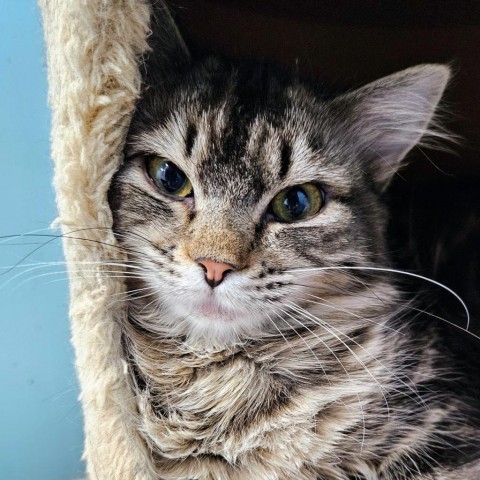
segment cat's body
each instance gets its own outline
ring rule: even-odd
[[[475,467],[464,467],[479,455],[477,416],[442,343],[437,323],[401,293],[402,276],[391,271],[385,239],[387,218],[381,195],[405,154],[423,136],[448,78],[448,69],[434,65],[409,69],[351,93],[332,98],[323,97],[301,82],[263,66],[238,65],[212,58],[192,63],[165,12],[161,10],[156,27],[160,51],[154,51],[147,66],[146,86],[130,129],[126,162],[113,181],[110,196],[116,235],[128,255],[129,318],[124,320],[124,345],[133,387],[138,397],[138,429],[150,448],[158,479],[194,479],[323,480],[476,479]]]

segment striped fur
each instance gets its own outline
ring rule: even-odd
[[[401,276],[391,272],[385,238],[387,216],[381,195],[405,155],[425,134],[449,74],[445,66],[427,65],[406,70],[344,95],[332,98],[292,77],[264,65],[240,65],[213,58],[194,63],[185,54],[184,60],[171,65],[168,78],[156,71],[154,60],[130,130],[126,160],[110,187],[115,235],[128,254],[129,316],[123,323],[124,349],[138,404],[137,426],[151,453],[159,479],[257,480],[383,480],[456,478],[454,472],[475,458],[478,451],[478,423],[458,375],[442,345],[438,324],[419,312],[418,305],[401,292]],[[273,221],[267,207],[279,190],[306,182],[319,183],[326,193],[326,206],[316,216],[293,224]],[[147,178],[144,161],[155,154],[175,163],[192,182],[194,197],[181,202],[164,196]],[[207,285],[198,257],[235,264],[238,268],[213,290]],[[478,478],[464,469],[463,479]]]

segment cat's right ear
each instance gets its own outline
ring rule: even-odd
[[[182,37],[174,21],[169,8],[163,0],[150,0],[151,4],[151,12],[150,28],[151,32],[147,40],[150,47],[150,50],[146,56],[142,70],[142,74],[144,85],[153,87],[157,87],[167,80],[180,74],[188,68],[191,62],[190,54]]]
[[[340,126],[341,133],[347,144],[352,145],[365,161],[379,190],[385,190],[395,173],[400,167],[405,156],[422,138],[430,138],[430,145],[435,146],[431,141],[437,139],[452,139],[435,123],[434,116],[438,104],[450,76],[450,71],[447,66],[435,64],[426,64],[410,68],[385,77],[335,99],[332,103],[332,111]]]

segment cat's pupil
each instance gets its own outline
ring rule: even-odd
[[[308,211],[310,207],[310,203],[307,195],[303,189],[299,187],[292,187],[286,195],[283,204],[285,208],[289,213],[292,218],[300,218]]]
[[[158,169],[157,177],[167,191],[172,193],[176,192],[182,188],[185,183],[186,179],[185,174],[174,165],[168,162],[164,162]]]

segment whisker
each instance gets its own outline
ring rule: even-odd
[[[285,318],[278,314],[279,313],[274,312],[278,317],[280,320],[284,321],[287,325],[302,341],[310,351],[317,361],[318,364],[326,378],[329,384],[331,384],[331,382],[329,376],[325,370],[322,363],[315,352],[302,336],[298,332]],[[283,313],[287,315],[294,320],[297,320],[292,316],[286,311],[282,309],[280,309]],[[347,374],[348,376],[348,372],[346,372]]]
[[[388,326],[384,321],[383,323],[375,322],[373,319],[362,316],[343,308],[336,306],[331,302],[329,302],[325,299],[316,295],[311,294],[304,292],[303,294],[310,296],[322,301],[320,302],[309,299],[303,299],[305,301],[320,305],[325,306],[332,309],[346,313],[358,319],[364,320],[373,324],[392,331],[398,334],[403,334],[402,332],[395,328]]]
[[[278,327],[269,314],[265,312],[265,313],[267,316],[267,317],[271,323],[281,336],[285,342],[285,343],[290,349],[295,356],[295,352],[293,348],[290,343],[282,332]]]
[[[382,393],[385,403],[387,407],[387,418],[389,413],[389,406],[384,391],[384,389],[381,384],[371,372],[365,364],[351,348],[332,330],[339,331],[343,335],[358,346],[360,345],[356,341],[352,339],[347,335],[312,314],[296,304],[292,302],[288,302],[291,308],[296,311],[301,315],[312,320],[312,321],[325,330],[337,339],[354,357],[377,385]],[[364,349],[367,353],[369,352],[365,349]],[[312,333],[316,335],[313,331]]]
[[[291,319],[295,321],[305,328],[321,342],[325,347],[333,356],[342,368],[346,374],[348,379],[352,385],[356,385],[355,384],[352,379],[350,374],[344,365],[332,349],[328,346],[324,340],[305,325],[293,316],[286,311],[281,309],[284,313],[288,315]],[[366,425],[365,414],[361,400],[360,396],[357,392],[355,395],[357,398],[359,407],[361,411],[363,427],[362,434],[361,450],[362,452],[365,440],[366,432]],[[321,366],[320,361],[317,356],[311,348],[307,345],[310,349]],[[328,380],[328,375],[325,373],[325,374]],[[321,365],[322,370],[325,371]],[[303,337],[299,336],[303,339],[304,341]]]
[[[23,280],[14,287],[17,289],[28,282],[33,281],[40,278],[45,277],[63,274],[67,276],[61,281],[71,279],[73,274],[80,274],[77,278],[87,278],[92,279],[101,277],[108,278],[119,278],[124,279],[128,278],[137,279],[143,279],[145,276],[137,275],[133,276],[125,272],[117,271],[103,271],[103,272],[95,270],[83,270],[73,271],[64,270],[60,271],[54,272],[49,272],[42,274],[32,276],[27,278]],[[10,279],[6,282],[0,286],[0,290],[5,287],[14,279]],[[85,273],[94,273],[94,275],[85,275]],[[110,275],[110,273],[114,274],[116,275]]]
[[[303,268],[288,270],[285,272],[306,272],[336,270],[367,270],[376,271],[399,274],[408,276],[423,280],[442,288],[455,297],[461,304],[466,314],[467,322],[466,330],[468,331],[470,324],[470,313],[464,301],[456,292],[445,285],[435,280],[415,273],[389,268],[364,266],[366,267],[354,266],[329,266],[325,267]]]
[[[298,309],[303,311],[313,322],[325,329],[338,340],[350,351],[374,380],[380,388],[381,391],[387,406],[387,417],[389,413],[389,406],[380,383],[376,379],[366,366],[348,346],[348,345],[330,330],[334,330],[356,345],[383,368],[396,380],[414,394],[415,398],[402,392],[395,388],[391,390],[406,396],[412,400],[416,401],[419,400],[422,405],[427,409],[427,406],[419,394],[412,385],[410,385],[403,380],[374,355],[361,344],[344,332],[325,321],[320,319],[309,312],[294,304]],[[385,329],[385,324],[377,324],[379,326]],[[304,299],[305,301],[309,301],[308,299]],[[392,330],[396,333],[398,331]]]

